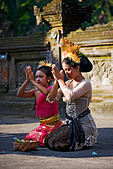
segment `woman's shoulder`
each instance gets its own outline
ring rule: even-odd
[[[84,89],[86,91],[90,91],[92,88],[92,86],[89,79],[84,79],[82,80],[78,83],[77,84],[75,87],[75,88],[78,87],[80,89]]]
[[[84,79],[79,83],[84,83],[91,84],[90,79],[86,78]]]
[[[82,80],[79,84],[81,87],[87,90],[92,90],[92,86],[90,81],[91,80],[86,78]]]

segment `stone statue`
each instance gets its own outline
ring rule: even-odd
[[[40,14],[40,8],[39,8],[36,6],[34,6],[34,16],[36,16],[36,24],[39,25],[40,25],[41,21],[42,23],[42,18]]]

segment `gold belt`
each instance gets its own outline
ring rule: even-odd
[[[59,121],[60,119],[59,113],[58,115],[54,115],[50,117],[45,119],[41,119],[40,122],[40,123],[45,124],[51,124]]]

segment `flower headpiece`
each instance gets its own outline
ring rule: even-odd
[[[43,60],[39,62],[39,65],[42,66],[47,66],[52,67],[52,63],[51,62],[47,62],[44,60]]]
[[[62,39],[63,44],[62,45],[63,52],[62,53],[62,59],[69,57],[71,59],[75,62],[78,63],[80,63],[80,58],[81,60],[80,55],[80,50],[79,52],[80,46],[77,45],[72,42],[70,42],[70,41],[66,39]]]

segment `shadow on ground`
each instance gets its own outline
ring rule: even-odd
[[[19,154],[26,155],[37,156],[52,157],[75,158],[83,158],[94,157],[93,155],[92,157],[92,152],[96,152],[97,154],[96,158],[97,157],[109,157],[113,155],[113,146],[112,142],[113,138],[113,128],[98,128],[98,130],[99,134],[97,143],[90,148],[91,149],[78,151],[66,152],[61,152],[49,150],[45,147],[38,147],[38,150],[36,151],[23,152],[19,151],[14,151],[14,149],[12,139],[13,137],[17,137],[21,139],[23,139],[27,133],[10,133],[12,134],[4,133],[0,132],[0,154]]]

